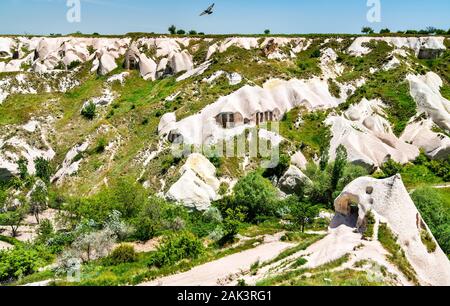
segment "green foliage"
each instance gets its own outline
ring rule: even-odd
[[[30,213],[32,213],[35,217],[38,225],[40,221],[39,217],[40,213],[44,211],[47,207],[48,196],[48,192],[46,187],[44,183],[38,181],[35,185],[33,190],[31,191],[29,203]]]
[[[319,213],[319,207],[313,204],[306,201],[302,201],[296,196],[290,196],[285,200],[286,204],[290,209],[290,214],[291,216],[290,221],[296,226],[303,232],[304,232],[307,224],[311,224],[314,220],[314,219]]]
[[[25,219],[28,208],[24,205],[14,210],[5,212],[5,213],[0,214],[0,225],[8,226],[11,228],[12,236],[16,237],[18,233],[18,229],[23,220]]]
[[[35,166],[36,177],[40,178],[42,180],[46,183],[49,183],[52,173],[52,168],[49,161],[43,157],[39,157],[34,160]]]
[[[426,246],[428,253],[434,253],[437,247],[437,246],[432,237],[426,229],[422,229],[420,234],[422,243]]]
[[[450,234],[450,211],[450,193],[445,190],[439,190],[427,187],[416,189],[411,196],[422,217],[443,250],[448,255],[450,255],[450,245],[448,241],[448,238]]]
[[[271,33],[270,29],[266,29],[264,32],[265,35],[269,35]]]
[[[182,29],[178,29],[176,33],[176,34],[181,35],[185,35],[186,33],[186,31]]]
[[[324,148],[327,147],[331,139],[330,127],[325,124],[324,122],[328,115],[326,111],[304,112],[297,108],[295,108],[286,114],[280,124],[280,134],[285,138],[293,141],[301,147],[307,157],[311,157],[323,151]],[[295,124],[299,118],[301,115],[302,122],[298,128],[296,128]]]
[[[263,174],[263,177],[267,178],[271,178],[275,176],[277,179],[281,178],[283,174],[287,171],[290,165],[290,158],[288,155],[284,154],[280,154],[278,164],[273,168],[266,168]]]
[[[54,228],[50,220],[46,219],[41,221],[37,230],[38,238],[39,241],[43,242],[47,242],[50,238],[54,236],[55,232],[54,233]]]
[[[366,228],[363,234],[363,238],[370,240],[372,239],[374,235],[374,231],[375,219],[374,215],[372,211],[369,211],[366,215]]]
[[[25,158],[21,157],[18,161],[17,163],[19,172],[19,177],[23,180],[25,180],[28,176],[28,162]]]
[[[99,154],[103,153],[108,143],[105,137],[100,137],[97,141],[94,149],[95,153]]]
[[[381,223],[379,227],[378,234],[378,239],[382,246],[389,252],[388,259],[399,268],[400,271],[406,276],[408,280],[414,282],[412,283],[418,284],[417,276],[415,271],[407,259],[403,251],[398,243],[396,238],[390,229],[385,223]]]
[[[41,262],[40,256],[39,252],[31,248],[21,247],[16,247],[11,250],[4,251],[0,251],[0,282],[5,282],[14,280],[26,275],[36,272],[39,267]]]
[[[374,30],[370,27],[363,27],[361,30],[362,33],[369,34],[373,34],[374,32]]]
[[[397,174],[401,173],[403,166],[399,163],[395,162],[392,158],[389,158],[380,168],[385,176],[386,177],[391,177]]]
[[[387,34],[391,32],[390,29],[386,28],[384,28],[380,30],[380,34]]]
[[[339,181],[343,175],[345,168],[347,165],[347,152],[344,146],[342,145],[341,145],[337,148],[336,153],[336,157],[333,165],[330,182],[332,190],[336,191]]]
[[[204,253],[205,249],[201,240],[200,240],[190,232],[184,232],[179,234],[169,236],[164,239],[158,249],[154,254],[149,262],[149,266],[155,266],[160,268],[166,266],[175,264],[181,260],[186,259],[196,259]]]
[[[239,207],[234,209],[230,208],[227,209],[225,214],[226,216],[223,222],[224,234],[224,236],[221,241],[221,244],[225,244],[226,242],[233,241],[235,237],[238,233],[239,228],[242,222],[244,222],[244,221],[246,217]]]
[[[72,70],[78,67],[82,64],[80,61],[76,60],[76,61],[71,62],[67,67],[68,70]]]
[[[341,90],[337,83],[331,78],[329,79],[328,80],[328,87],[329,91],[332,96],[337,98],[341,98]]]
[[[134,247],[131,245],[126,244],[122,244],[113,250],[106,260],[110,265],[116,265],[135,262],[137,259],[137,254],[135,251]]]
[[[95,118],[96,114],[96,106],[92,101],[82,108],[81,115],[87,119],[89,120],[93,120]]]
[[[137,215],[132,221],[133,226],[135,230],[133,237],[142,241],[146,241],[154,237],[159,234],[165,229],[167,228],[166,219],[169,208],[168,204],[164,200],[157,197],[152,197],[147,201],[145,201],[141,209]]]
[[[168,29],[169,33],[173,35],[177,33],[176,32],[177,30],[175,25],[171,25]]]
[[[234,188],[234,194],[230,200],[230,206],[226,206],[221,209],[224,213],[229,208],[236,208],[240,207],[242,211],[246,214],[246,221],[251,222],[257,221],[257,218],[263,216],[269,216],[274,214],[274,210],[276,191],[269,180],[265,179],[258,172],[252,172],[238,182]]]

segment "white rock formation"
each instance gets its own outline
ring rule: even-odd
[[[280,179],[278,183],[278,188],[279,186],[280,190],[288,194],[290,194],[295,193],[297,188],[303,188],[301,187],[310,182],[311,182],[309,178],[298,168],[295,166],[291,165],[288,169]]]
[[[353,55],[357,56],[361,56],[370,53],[371,49],[363,44],[373,41],[384,41],[398,49],[407,48],[413,50],[417,56],[422,48],[437,50],[445,50],[446,48],[444,44],[445,37],[436,37],[432,36],[430,37],[359,37],[355,39],[350,47],[349,46],[348,52]]]
[[[185,143],[194,144],[200,144],[213,142],[223,138],[223,134],[231,129],[224,129],[217,123],[216,118],[219,114],[234,113],[236,118],[242,117],[241,124],[236,124],[236,128],[241,131],[247,119],[251,125],[257,115],[270,111],[274,115],[273,120],[280,120],[284,113],[298,106],[303,106],[311,110],[325,108],[336,107],[342,100],[332,97],[328,90],[328,86],[327,82],[318,78],[314,78],[309,80],[300,80],[294,79],[287,81],[275,79],[267,81],[262,87],[246,85],[235,92],[227,96],[219,98],[218,101],[206,107],[198,114],[194,115],[172,124],[171,127],[179,131],[182,135]],[[164,135],[171,131],[164,130],[160,130],[160,135]]]
[[[407,126],[400,139],[405,142],[410,143],[419,148],[424,150],[425,154],[432,159],[446,159],[450,154],[450,138],[446,135],[442,133],[438,133],[433,131],[434,124],[431,119],[423,119],[421,120],[414,120]]]
[[[140,73],[142,77],[146,80],[150,80],[154,81],[156,78],[156,73],[157,65],[153,60],[148,58],[145,54],[140,54],[139,59],[139,63]]]
[[[295,166],[300,169],[305,170],[308,163],[307,159],[305,157],[301,151],[297,151],[291,158],[291,164]]]
[[[416,102],[418,107],[419,112],[425,113],[430,117],[431,117],[435,124],[445,130],[450,131],[450,101],[442,97],[440,90],[442,85],[442,81],[438,75],[432,72],[430,72],[423,76],[417,75],[408,75],[407,78],[410,84],[410,93]]]
[[[190,55],[188,51],[185,50],[180,53],[171,53],[168,58],[168,64],[171,69],[173,74],[177,74],[184,71],[188,71],[193,69],[194,67],[192,56]]]
[[[70,176],[74,174],[78,171],[80,163],[82,162],[82,158],[75,158],[80,154],[86,151],[90,143],[89,140],[85,142],[75,146],[67,153],[65,158],[61,166],[56,173],[52,178],[52,182],[57,182],[61,183],[66,176]]]
[[[359,104],[351,106],[343,115],[339,116],[331,115],[325,122],[331,126],[332,138],[330,145],[330,155],[331,159],[335,158],[337,148],[342,144],[347,150],[348,158],[350,162],[370,168],[375,168],[381,165],[390,157],[396,161],[404,164],[415,159],[419,155],[419,151],[416,147],[398,139],[393,132],[389,122],[385,119],[383,110],[384,104],[379,100],[370,100],[363,99]]]
[[[339,213],[346,215],[350,215],[351,211],[350,207],[353,203],[358,205],[358,215],[357,228],[365,229],[366,217],[367,213],[371,212],[376,220],[374,232],[378,234],[378,227],[379,223],[385,223],[397,237],[399,246],[404,250],[407,259],[415,270],[419,282],[423,285],[437,285],[450,286],[450,261],[435,241],[437,247],[434,252],[429,253],[426,246],[422,243],[421,236],[421,231],[428,231],[429,236],[433,237],[410,197],[408,192],[404,186],[400,175],[382,180],[379,180],[367,177],[357,179],[351,183],[344,189],[342,193],[335,201],[335,210]]]
[[[166,198],[179,202],[188,207],[198,210],[206,210],[210,207],[211,201],[217,200],[218,196],[217,194],[220,184],[220,183],[215,174],[216,170],[214,166],[207,158],[200,154],[194,153],[189,156],[184,166],[180,169],[181,177],[169,190],[166,195]]]
[[[101,75],[105,75],[107,74],[118,67],[113,56],[108,53],[105,53],[101,55],[99,59],[98,74]]]

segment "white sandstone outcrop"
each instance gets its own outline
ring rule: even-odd
[[[363,99],[359,104],[353,105],[341,116],[332,115],[326,119],[326,123],[331,126],[332,138],[330,145],[330,157],[334,159],[338,147],[342,145],[346,148],[349,161],[372,169],[380,166],[390,157],[396,161],[404,164],[415,159],[419,154],[419,150],[414,146],[406,143],[397,138],[393,132],[389,122],[385,119],[383,110],[384,104],[379,100],[370,100]]]
[[[140,54],[139,59],[139,67],[141,76],[146,80],[150,80],[154,81],[156,78],[156,73],[157,65],[153,60],[148,58],[145,54]]]
[[[297,151],[291,158],[291,164],[302,170],[305,170],[308,163],[307,159],[305,157],[301,151]]]
[[[168,64],[171,69],[173,74],[177,74],[184,71],[188,71],[193,69],[194,67],[193,61],[192,57],[187,50],[185,50],[180,53],[178,52],[174,52],[169,55],[168,60]]]
[[[433,72],[429,72],[425,75],[408,75],[407,78],[410,84],[410,93],[414,100],[416,101],[419,111],[425,113],[432,118],[433,122],[444,130],[450,131],[450,101],[442,97],[440,90],[442,86],[442,81],[440,77]]]
[[[90,143],[89,141],[84,142],[84,143],[77,145],[70,150],[67,154],[61,166],[56,173],[52,178],[52,182],[58,181],[60,183],[63,181],[64,177],[72,175],[78,171],[80,163],[82,162],[82,157],[81,159],[80,154],[86,151]]]
[[[408,192],[404,186],[400,175],[382,180],[366,177],[356,179],[345,188],[342,193],[335,201],[335,210],[339,213],[346,215],[352,214],[351,205],[353,204],[358,205],[357,228],[364,229],[366,225],[366,216],[370,211],[376,220],[374,232],[378,234],[378,227],[380,223],[385,223],[397,238],[399,246],[404,250],[407,260],[409,261],[416,273],[419,281],[422,285],[441,285],[446,286],[450,285],[450,264],[449,260],[433,238],[437,246],[435,251],[430,253],[421,240],[421,235],[422,231],[427,231],[429,236],[433,237],[410,197]]]
[[[262,87],[246,85],[230,95],[218,99],[218,101],[205,107],[200,113],[171,124],[172,129],[179,131],[183,137],[185,143],[194,144],[213,143],[219,139],[223,139],[224,135],[237,134],[242,131],[244,126],[253,125],[272,120],[276,121],[281,119],[284,113],[298,106],[302,106],[310,110],[329,108],[338,106],[342,100],[332,97],[329,92],[327,82],[318,78],[306,80],[293,79],[289,81],[274,79],[267,81]],[[160,135],[166,135],[169,131],[165,130],[163,133],[160,129]],[[229,132],[237,128],[236,133]],[[234,114],[232,118],[227,114]]]
[[[405,142],[410,143],[419,148],[424,150],[425,154],[432,159],[446,159],[450,154],[450,138],[446,135],[442,133],[438,133],[433,131],[434,124],[431,119],[424,119],[420,120],[415,120],[408,125],[402,135],[400,139]]]
[[[368,46],[364,46],[365,43],[369,43],[371,41],[384,41],[398,49],[407,48],[412,49],[417,57],[419,54],[421,49],[441,50],[445,50],[446,48],[444,44],[445,37],[358,37],[353,41],[352,45],[348,48],[348,52],[353,55],[358,56],[362,56],[371,52],[371,50]]]
[[[280,179],[278,183],[278,188],[279,186],[280,190],[288,194],[291,194],[296,192],[297,188],[302,188],[302,186],[311,182],[309,178],[298,168],[295,166],[291,165],[288,169]]]
[[[188,158],[184,166],[180,170],[181,177],[169,190],[166,195],[166,198],[179,202],[188,207],[198,210],[206,210],[209,208],[211,201],[217,200],[218,196],[217,194],[220,184],[220,183],[215,174],[216,170],[214,166],[207,158],[202,155],[197,153],[193,153]]]

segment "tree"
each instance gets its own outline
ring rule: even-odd
[[[380,34],[384,34],[391,33],[390,29],[386,28],[380,30]]]
[[[270,181],[262,177],[259,173],[254,172],[249,174],[238,182],[234,188],[234,196],[232,200],[233,208],[242,207],[247,215],[246,221],[254,222],[258,216],[268,216],[273,214],[274,210],[274,202],[276,194],[276,191]]]
[[[81,115],[87,119],[90,120],[94,119],[96,115],[96,105],[91,101],[86,105],[84,106],[81,112]]]
[[[395,175],[401,172],[402,168],[403,168],[401,164],[396,162],[391,158],[390,158],[380,167],[385,177],[390,177]]]
[[[319,212],[319,207],[310,203],[306,201],[301,201],[297,196],[293,195],[286,199],[287,205],[290,209],[291,213],[291,222],[299,228],[304,233],[306,225],[312,223]]]
[[[319,166],[321,171],[325,171],[326,167],[328,166],[329,158],[329,147],[323,147],[322,149],[321,147]]]
[[[36,176],[46,183],[49,183],[50,181],[52,170],[49,161],[43,157],[39,157],[34,160]]]
[[[25,218],[27,212],[26,207],[19,207],[14,210],[10,211],[5,212],[7,213],[0,214],[0,224],[5,226],[9,226],[11,229],[12,237],[17,237],[19,227],[22,222]]]
[[[363,27],[361,31],[362,33],[369,34],[373,34],[374,32],[374,30],[370,27]]]
[[[347,165],[347,152],[344,146],[341,145],[337,148],[336,153],[336,158],[333,167],[331,177],[331,187],[333,192],[336,190],[340,179],[342,176]]]
[[[175,25],[171,25],[168,29],[169,33],[173,35],[176,34],[177,29]]]
[[[178,29],[180,30],[177,30],[176,34],[181,35],[185,35],[186,33],[186,31],[182,29]]]
[[[224,236],[221,240],[221,244],[234,240],[234,237],[237,235],[239,227],[246,217],[244,213],[242,211],[240,207],[238,207],[234,209],[230,208],[226,210],[226,216],[224,220],[223,221],[224,232]]]
[[[163,216],[166,210],[166,202],[162,199],[154,197],[144,203],[144,206],[137,216],[132,222],[135,230],[134,234],[135,238],[142,241],[146,241],[156,236],[164,227],[164,218]]]
[[[270,29],[266,29],[264,32],[265,35],[269,35],[271,33]]]
[[[17,164],[19,172],[19,177],[23,180],[25,180],[28,176],[28,161],[24,158],[23,157],[18,160]]]
[[[197,31],[193,30],[190,30],[189,33],[189,35],[197,35]]]
[[[30,199],[29,204],[30,211],[35,217],[37,223],[39,224],[40,222],[39,216],[41,212],[45,210],[47,208],[48,196],[48,192],[45,183],[41,181],[37,181],[30,195]]]

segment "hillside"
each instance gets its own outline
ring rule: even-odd
[[[82,277],[71,284],[99,285],[152,284],[179,284],[194,279],[201,285],[223,284],[294,285],[450,285],[450,156],[450,38],[443,36],[360,36],[162,37],[137,35],[118,37],[0,37],[0,249],[9,250],[0,252],[0,282],[19,284],[45,281],[68,286],[65,276],[73,267],[69,258],[81,263]],[[220,267],[215,278],[201,276],[212,267]],[[184,250],[172,255],[170,247]],[[11,258],[21,262],[14,266]]]

